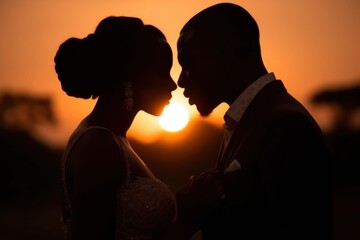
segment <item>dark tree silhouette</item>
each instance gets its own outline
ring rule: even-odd
[[[55,150],[50,148],[32,136],[36,135],[37,129],[45,124],[50,125],[56,124],[56,119],[53,111],[51,98],[47,97],[40,97],[27,93],[17,93],[5,92],[0,95],[0,137],[1,159],[0,163],[1,167],[0,171],[2,172],[0,186],[9,191],[2,191],[2,196],[11,195],[17,196],[23,193],[27,193],[27,196],[34,196],[35,192],[45,192],[49,191],[53,188],[57,176],[55,175],[58,161],[61,150]]]
[[[59,175],[59,163],[63,149],[53,149],[48,146],[42,141],[35,137],[39,128],[45,125],[56,125],[56,120],[52,105],[52,100],[48,97],[42,97],[28,93],[5,92],[0,94],[0,213],[0,239],[5,239],[12,240],[19,239],[30,240],[35,239],[39,240],[46,239],[62,239],[61,235],[59,193],[60,188]]]
[[[360,153],[359,149],[360,143],[360,134],[359,123],[360,119],[358,114],[360,110],[360,84],[357,85],[335,89],[327,89],[314,94],[310,101],[315,105],[326,105],[333,108],[335,114],[333,119],[334,127],[326,136],[334,159],[334,171],[337,183],[349,185],[356,185],[360,184],[360,178],[359,174],[360,168]]]
[[[312,104],[317,105],[327,105],[333,107],[334,113],[335,113],[334,126],[335,129],[332,131],[350,131],[354,130],[352,122],[360,120],[355,118],[359,117],[356,115],[360,109],[360,84],[353,86],[344,88],[336,89],[327,89],[319,92],[314,95],[310,100]]]
[[[354,86],[335,89],[327,89],[314,94],[310,100],[313,105],[322,105],[330,107],[334,112],[333,127],[331,131],[326,133],[326,136],[329,148],[333,156],[334,188],[334,223],[333,240],[347,239],[346,240],[358,239],[360,235],[359,229],[360,223],[360,210],[359,206],[360,198],[360,153],[359,149],[360,143],[360,119],[358,114],[360,109],[360,84]]]
[[[12,131],[25,131],[29,133],[34,133],[39,125],[49,124],[54,125],[57,123],[53,109],[51,97],[42,97],[34,95],[27,93],[19,93],[3,92],[0,96],[0,127],[5,130]]]

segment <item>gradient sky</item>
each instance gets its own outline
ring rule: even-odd
[[[93,32],[100,20],[110,15],[137,16],[146,23],[155,25],[165,33],[174,53],[174,64],[171,74],[176,82],[180,71],[176,56],[176,43],[179,31],[189,18],[201,10],[220,1],[210,0],[72,0],[0,0],[0,90],[25,91],[54,98],[55,109],[59,119],[58,129],[45,132],[51,142],[64,143],[78,123],[91,109],[96,101],[72,98],[63,93],[55,73],[53,58],[60,44],[70,37],[82,38]],[[339,87],[360,83],[360,68],[359,64],[360,48],[360,0],[354,0],[238,0],[229,2],[236,3],[247,9],[257,21],[260,29],[263,56],[266,67],[285,83],[289,92],[301,101],[314,116],[321,126],[326,127],[326,116],[322,114],[308,102],[310,96],[325,87]],[[157,136],[161,131],[156,118],[141,112],[137,115],[129,135],[143,139]],[[228,106],[224,104],[219,106],[208,120],[220,125],[222,124],[222,117]],[[198,117],[195,107],[189,107],[186,100],[182,95],[182,89],[176,89],[173,99],[187,105],[192,117]]]

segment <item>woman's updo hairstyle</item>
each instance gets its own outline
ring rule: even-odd
[[[76,38],[70,38],[61,44],[54,59],[56,72],[61,83],[62,89],[70,96],[87,99],[91,97],[96,99],[100,94],[105,93],[124,80],[124,78],[129,76],[129,71],[135,72],[137,68],[141,66],[151,50],[151,44],[149,40],[155,36],[165,38],[161,31],[150,25],[144,25],[141,19],[137,18],[120,16],[120,17],[111,16],[102,20],[98,25],[94,33],[82,39]]]

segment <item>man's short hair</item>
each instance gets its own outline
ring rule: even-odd
[[[209,7],[203,10],[190,19],[184,26],[181,31],[181,32],[193,31],[204,34],[204,36],[216,37],[223,38],[234,37],[239,39],[243,42],[255,42],[259,40],[259,29],[257,24],[254,18],[245,9],[238,5],[229,3],[221,3]]]

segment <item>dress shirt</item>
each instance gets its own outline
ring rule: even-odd
[[[265,86],[272,81],[276,80],[274,73],[269,73],[259,78],[254,82],[240,94],[232,104],[225,114],[224,117],[225,122],[223,126],[224,130],[224,137],[223,139],[221,157],[225,151],[228,144],[235,128],[238,123],[251,102],[254,98],[261,90]]]

